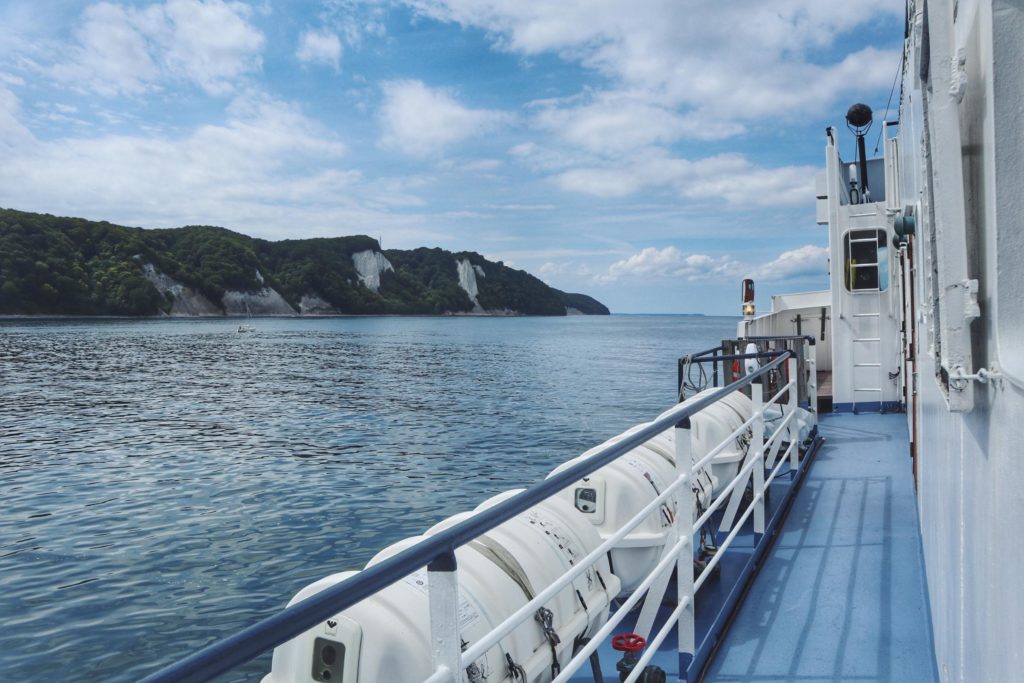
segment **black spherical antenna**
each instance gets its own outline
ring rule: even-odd
[[[866,133],[871,126],[873,118],[872,109],[867,105],[862,103],[858,103],[851,106],[846,115],[846,121],[850,130],[857,135],[862,135]]]

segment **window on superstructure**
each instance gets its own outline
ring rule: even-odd
[[[887,238],[885,230],[852,230],[847,232],[844,239],[844,278],[845,286],[848,291],[884,291],[888,285],[888,269]]]

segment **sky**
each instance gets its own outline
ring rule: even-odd
[[[848,105],[866,101],[881,121],[901,58],[903,0],[707,0],[398,0],[89,2],[0,0],[0,206],[147,227],[217,225],[265,239],[365,234],[380,238],[385,249],[430,246],[472,251],[532,273],[561,290],[589,293],[618,313],[739,314],[740,280],[755,277],[760,310],[767,310],[773,293],[827,288],[827,232],[814,221],[814,174],[824,163],[825,126],[839,126],[843,155],[852,158],[854,142],[842,122]]]

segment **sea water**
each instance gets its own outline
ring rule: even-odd
[[[277,611],[305,584],[334,572],[359,568],[381,549],[503,490],[535,484],[558,464],[674,404],[677,357],[733,337],[736,319],[676,316],[565,317],[561,318],[388,317],[251,320],[254,332],[238,333],[238,320],[6,321],[0,328],[0,680],[133,680]],[[269,667],[269,653],[228,675],[227,680],[257,680]]]

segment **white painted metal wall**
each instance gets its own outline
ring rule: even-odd
[[[1021,341],[1024,330],[1024,136],[1024,2],[1017,0],[929,0],[926,17],[923,0],[910,2],[910,28],[901,109],[902,193],[904,202],[918,208],[917,232],[911,247],[917,267],[914,282],[917,299],[917,399],[914,406],[919,427],[919,508],[938,667],[942,681],[960,682],[1020,680],[1024,669],[1024,546],[1019,539],[1024,510],[1024,360]],[[977,279],[980,318],[972,321],[970,311],[952,300],[964,280]],[[1000,373],[988,381],[948,382],[948,365],[969,359],[968,376],[983,368]],[[920,78],[926,62],[928,81]],[[928,43],[922,39],[928,23]]]
[[[772,311],[754,319],[741,321],[738,330],[738,336],[791,336],[800,334],[814,337],[817,371],[832,371],[831,314],[831,296],[828,290],[822,291],[784,294],[772,296]],[[800,315],[800,328],[798,332],[796,316]],[[822,319],[824,309],[824,330],[822,330]]]

